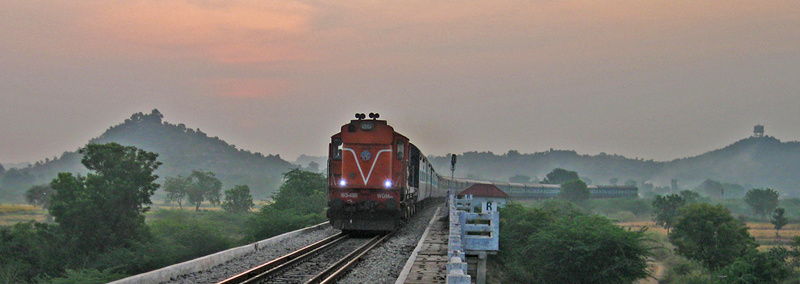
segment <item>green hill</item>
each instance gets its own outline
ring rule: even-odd
[[[158,160],[164,163],[156,173],[161,177],[181,175],[187,176],[194,170],[212,171],[223,183],[223,190],[238,185],[248,184],[255,198],[268,198],[278,186],[282,178],[282,174],[295,166],[275,155],[265,155],[236,148],[217,137],[210,137],[199,129],[188,128],[183,124],[172,124],[162,120],[163,116],[158,110],[153,110],[150,114],[136,113],[122,123],[111,127],[100,136],[89,141],[89,143],[100,143],[113,142],[136,147],[159,154]],[[23,202],[22,193],[33,184],[46,184],[55,177],[58,172],[74,172],[85,173],[86,169],[80,163],[81,154],[74,152],[66,152],[60,157],[39,162],[27,168],[8,170],[0,176],[0,199],[4,202]]]

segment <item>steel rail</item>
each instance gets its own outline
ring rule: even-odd
[[[342,241],[347,238],[346,234],[342,233],[329,237],[290,253],[258,266],[217,283],[220,284],[232,284],[249,283],[251,280],[263,278],[280,270],[289,266],[293,263],[303,259],[327,247]]]
[[[330,266],[325,270],[312,277],[312,278],[305,282],[306,284],[327,283],[331,283],[340,277],[355,264],[368,252],[376,246],[390,237],[394,233],[388,233],[386,234],[376,236],[368,242]]]

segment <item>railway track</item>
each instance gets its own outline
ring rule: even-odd
[[[391,234],[382,234],[369,238],[358,238],[340,233],[312,244],[222,281],[218,284],[261,283],[331,283],[342,275],[370,250],[391,236]]]

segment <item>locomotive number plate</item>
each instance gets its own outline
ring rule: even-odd
[[[382,193],[384,194],[377,194],[377,198],[382,199],[388,199],[393,197],[389,194]]]
[[[341,192],[341,197],[346,198],[356,198],[358,197],[358,193],[352,192],[353,193],[344,192],[342,194]]]

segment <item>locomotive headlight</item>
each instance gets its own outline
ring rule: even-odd
[[[339,182],[340,187],[344,187],[348,184],[347,183],[345,179],[341,179]]]
[[[392,185],[392,184],[391,180],[386,180],[384,184],[384,185],[386,188],[390,188]]]

